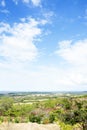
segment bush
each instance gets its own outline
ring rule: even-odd
[[[68,124],[63,123],[65,122],[60,122],[59,120],[58,125],[60,126],[61,130],[73,130],[73,126],[72,126]]]
[[[50,123],[53,123],[55,120],[55,115],[56,114],[52,113],[49,115],[49,119]]]
[[[19,123],[20,121],[20,120],[17,116],[14,120],[15,123]]]
[[[41,123],[41,119],[42,119],[41,115],[36,115],[32,113],[29,115],[29,121],[32,122],[36,122],[40,124]]]
[[[1,123],[5,120],[4,119],[1,115],[0,119],[0,123]]]

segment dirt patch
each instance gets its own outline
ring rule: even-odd
[[[0,130],[60,130],[60,129],[57,124],[48,124],[46,125],[34,123],[17,123],[19,124],[13,123],[2,123],[0,126]]]

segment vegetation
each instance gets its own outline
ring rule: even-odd
[[[85,95],[70,95],[68,96],[65,94],[61,96],[58,95],[53,93],[46,93],[42,94],[42,93],[37,94],[39,93],[28,94],[30,93],[16,94],[11,93],[7,95],[1,95],[0,98],[0,123],[8,121],[11,122],[19,123],[20,122],[34,122],[46,124],[55,122],[59,124],[62,130],[76,130],[76,127],[81,127],[82,130],[87,130],[87,94]]]

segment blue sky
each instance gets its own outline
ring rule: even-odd
[[[0,3],[0,91],[58,91],[87,91],[87,1],[85,0],[46,0],[1,0]]]

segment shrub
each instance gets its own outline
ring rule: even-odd
[[[1,115],[0,119],[0,123],[1,123],[5,120],[4,119]]]
[[[41,119],[42,119],[41,115],[36,115],[32,113],[29,115],[29,118],[30,122],[36,122],[40,124],[41,123]]]
[[[52,123],[55,121],[55,114],[53,113],[52,112],[49,116],[49,122]]]
[[[17,116],[14,120],[15,123],[19,123],[20,121],[20,120]]]

